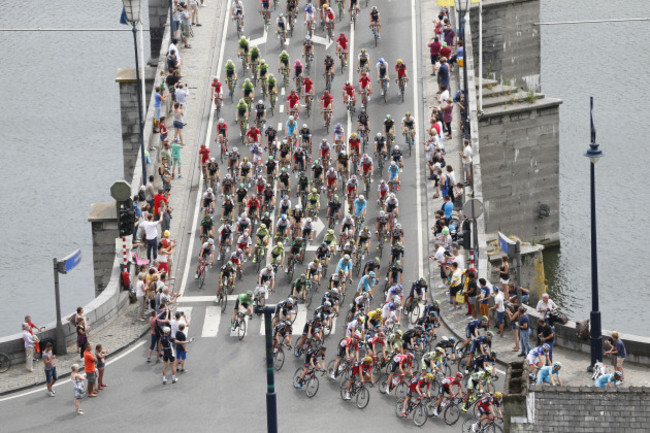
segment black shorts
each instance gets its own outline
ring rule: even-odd
[[[433,64],[434,66],[437,61],[440,54],[431,54],[430,57],[432,66]]]
[[[459,286],[450,287],[450,296],[456,296],[457,293],[462,289],[462,285],[457,285]]]
[[[163,351],[163,361],[168,362],[166,361],[173,362],[174,362],[175,359],[171,350],[169,351]]]
[[[392,373],[395,373],[399,365],[400,364],[392,360],[389,371]]]
[[[438,393],[441,395],[447,394],[451,394],[451,387],[447,385],[441,384],[440,384]]]
[[[339,345],[337,349],[337,356],[342,358],[345,357],[346,351],[345,353],[346,348],[340,345]]]

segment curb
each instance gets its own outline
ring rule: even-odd
[[[44,379],[35,383],[18,387],[7,391],[0,392],[0,397],[5,396],[29,389],[45,385],[46,381]],[[120,347],[115,350],[110,352],[111,353],[105,357],[109,359],[123,351],[146,335],[149,330],[147,327],[139,336],[130,341],[126,344]],[[58,375],[59,380],[70,376],[72,372],[67,372],[62,374]]]

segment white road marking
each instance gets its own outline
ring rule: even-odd
[[[282,126],[283,126],[282,122],[279,122],[278,125],[278,129],[277,127],[278,133],[282,131]]]
[[[284,96],[285,94],[285,87],[282,87],[281,90],[281,95]]]
[[[195,239],[194,234],[197,228],[201,197],[202,197],[202,183],[200,179],[199,182],[193,220],[187,252],[186,261],[180,288],[178,291],[182,297],[185,290],[190,269],[193,247]],[[225,19],[221,39],[221,44],[219,57],[216,74],[220,80],[223,63],[223,59],[225,51],[225,43],[227,38],[227,34],[229,19]],[[214,114],[216,110],[216,106],[213,99],[211,103],[210,114],[208,120],[207,130],[205,142],[206,147],[210,148],[213,120],[214,122]],[[228,0],[226,10],[230,10],[232,0]]]
[[[330,40],[327,38],[316,35],[312,36],[312,41],[317,44],[321,44],[325,46],[325,50],[326,50],[333,44],[334,40]],[[354,30],[352,27],[352,31]]]
[[[298,304],[298,311],[296,315],[296,319],[293,325],[293,335],[303,334],[301,333],[307,320],[307,309],[304,304]]]
[[[40,386],[28,391],[2,398],[0,398],[0,402],[12,400],[18,398],[36,393],[45,391],[47,389],[46,386]],[[132,347],[114,358],[109,359],[106,363],[106,365],[110,365],[128,355],[134,351],[138,349],[146,343],[146,341],[141,341]],[[59,387],[70,382],[69,378],[62,380],[58,381],[53,387]]]
[[[419,134],[419,128],[416,128],[414,138],[415,143],[416,171],[416,186],[417,190],[416,194],[417,212],[418,265],[418,275],[424,275],[424,246],[422,230],[422,202],[421,198],[422,192],[421,184],[422,180],[421,175],[420,147]],[[415,119],[420,119],[419,114],[420,96],[418,86],[418,56],[416,32],[417,26],[416,19],[415,4],[416,0],[411,0],[411,19],[412,35],[413,79],[414,113]]]
[[[258,46],[266,43],[268,34],[266,26],[264,28],[263,35],[262,37],[254,39],[249,42],[250,46]]]
[[[281,104],[279,108],[279,112],[282,113],[284,112],[284,104]]]
[[[351,56],[350,58],[350,53],[355,53],[354,49],[355,35],[355,30],[354,26],[351,26],[350,31],[350,35],[348,51],[348,80],[351,84],[353,81],[353,64]],[[347,136],[349,137],[352,132],[352,115],[348,109],[347,124]],[[349,140],[346,140],[346,153],[350,154],[349,144]]]
[[[205,315],[203,327],[201,337],[216,337],[218,333],[220,321],[222,316],[221,312],[221,308],[218,306],[210,306],[205,308]]]
[[[179,303],[212,303],[216,302],[216,293],[215,296],[183,296],[178,298],[177,301]],[[227,298],[228,302],[235,301],[238,295],[228,295]]]

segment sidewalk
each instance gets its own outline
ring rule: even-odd
[[[457,339],[465,339],[465,327],[472,316],[466,316],[466,306],[462,305],[460,309],[450,312],[447,289],[442,283],[437,263],[433,260],[429,260],[431,296],[441,302],[441,315],[443,321]],[[436,77],[428,75],[430,66],[426,42],[433,34],[433,26],[429,25],[439,10],[435,3],[431,3],[422,8],[422,19],[423,27],[421,36],[423,53],[420,58],[422,63],[424,106],[427,117],[430,113],[430,106],[438,104],[435,98],[438,88]],[[554,361],[559,361],[563,364],[561,376],[566,385],[593,385],[590,374],[585,370],[590,363],[590,355],[556,346],[553,348]],[[463,182],[462,162],[458,152],[462,149],[462,132],[460,128],[460,112],[456,107],[452,124],[453,138],[444,142],[446,152],[445,161],[453,167],[457,182]],[[518,352],[513,352],[514,342],[510,326],[507,324],[504,329],[504,337],[500,339],[495,328],[489,328],[496,334],[491,344],[498,353],[498,361],[504,366],[513,361],[520,361],[524,358],[517,357]],[[426,180],[429,243],[429,254],[434,254],[435,250],[433,237],[430,230],[435,222],[434,212],[442,206],[442,198],[432,199],[434,192],[434,180]],[[625,385],[650,386],[650,370],[643,366],[624,363]],[[460,88],[462,68],[455,67],[451,75],[451,96]],[[603,359],[609,366],[609,370],[613,371],[610,359]],[[466,255],[466,267],[470,266],[468,257]],[[531,328],[535,332],[536,322]],[[467,198],[468,191],[466,187],[465,193]],[[530,347],[535,347],[533,340]],[[461,250],[461,254],[468,252]],[[454,13],[453,8],[450,13]]]
[[[174,252],[172,273],[167,283],[174,292],[180,290],[175,283],[176,272],[181,268],[178,258],[181,250],[187,247],[180,241],[185,231],[186,215],[189,207],[188,200],[192,186],[198,182],[195,175],[200,142],[203,138],[210,105],[208,104],[211,68],[216,64],[214,57],[218,50],[217,42],[221,35],[221,23],[222,5],[217,2],[210,2],[207,7],[200,8],[200,20],[202,27],[193,27],[194,37],[191,41],[192,49],[183,49],[182,42],[178,44],[182,59],[182,81],[189,84],[190,94],[187,100],[185,115],[186,126],[183,130],[184,146],[181,154],[183,177],[172,180],[172,188],[169,202],[174,211],[170,229],[173,238],[179,238],[179,244]],[[104,349],[110,351],[107,361],[148,333],[149,323],[136,321],[137,304],[129,304],[127,308],[107,326],[97,333],[90,329],[89,340],[93,348],[97,344],[102,344]],[[45,383],[45,377],[42,362],[35,363],[33,372],[27,372],[23,363],[13,365],[8,372],[0,374],[0,396]],[[59,378],[69,376],[71,365],[75,363],[83,364],[76,351],[76,343],[67,347],[67,356],[57,356],[56,363]],[[154,174],[156,189],[162,186],[160,176],[155,173],[159,160],[160,144],[159,135],[155,133],[149,146],[152,162],[147,168],[148,174]],[[168,137],[173,138],[172,116],[167,116]],[[161,47],[161,53],[167,53],[167,47]]]

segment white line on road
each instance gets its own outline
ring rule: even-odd
[[[422,192],[421,184],[422,180],[421,178],[419,128],[415,128],[415,133],[414,137],[415,145],[416,169],[417,205],[417,228],[418,250],[418,276],[424,275],[424,263],[425,257],[423,249],[424,247],[422,229],[422,202],[421,198]],[[416,18],[416,10],[415,6],[416,0],[411,0],[411,19],[412,35],[413,79],[414,111],[415,120],[419,121],[419,114],[420,96],[418,88],[418,56],[416,32],[417,27]]]
[[[199,182],[193,220],[187,252],[186,262],[179,292],[182,297],[185,290],[190,269],[193,247],[195,238],[194,237],[198,222],[198,218],[200,207],[200,203],[202,195],[202,183],[199,176]],[[220,79],[225,49],[225,44],[227,35],[228,25],[230,20],[226,18],[224,22],[223,30],[221,38],[221,44],[219,57],[216,74]],[[212,99],[206,135],[205,144],[207,148],[210,148],[210,143],[212,127],[214,119],[214,113],[216,110],[216,105]],[[228,0],[226,10],[229,11],[231,7],[232,0]]]
[[[216,337],[218,333],[221,316],[221,306],[210,306],[205,308],[205,315],[203,327],[201,334],[201,337]]]
[[[281,95],[284,96],[285,94],[285,87],[282,87],[281,90]]]
[[[281,132],[282,130],[282,126],[283,126],[282,122],[279,122],[278,125],[278,129],[277,127],[278,132]]]
[[[183,296],[178,298],[177,301],[179,303],[205,303],[212,302],[212,303],[216,302],[216,295],[214,296]],[[227,298],[228,302],[236,300],[238,295],[228,295]]]
[[[29,391],[17,394],[2,398],[0,398],[0,402],[8,401],[14,399],[33,394],[38,392],[42,392],[47,389],[46,386],[40,386]],[[106,365],[110,365],[128,355],[139,348],[147,342],[145,341],[141,341],[126,351],[114,358],[112,358],[106,362]],[[68,377],[67,379],[59,381],[53,387],[59,387],[71,381]]]
[[[282,103],[279,108],[279,112],[282,113],[284,112],[284,106]]]

